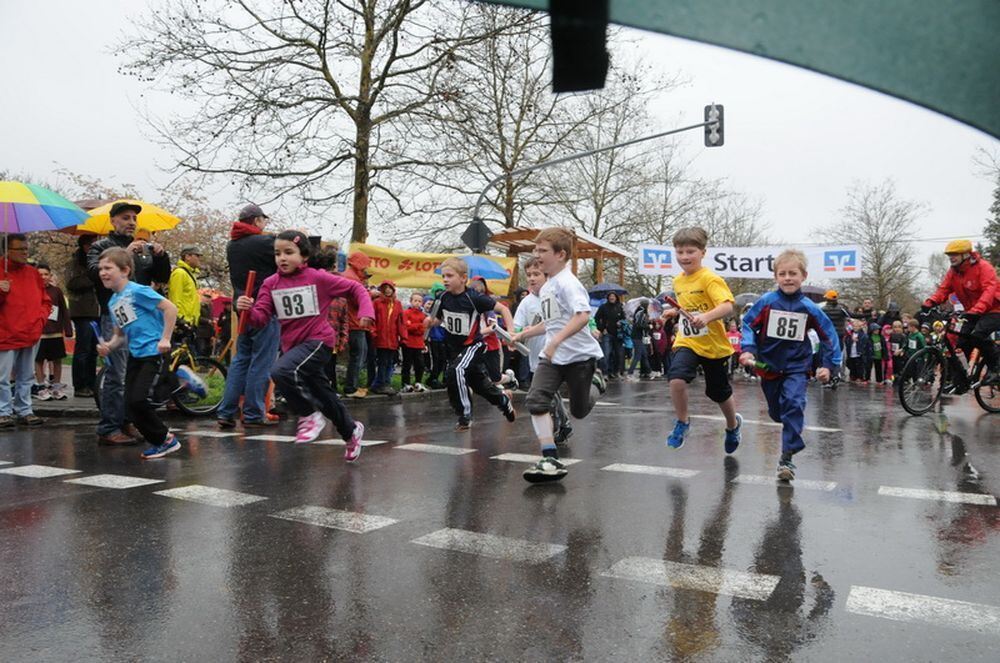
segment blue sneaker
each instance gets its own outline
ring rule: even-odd
[[[199,376],[187,366],[182,365],[177,367],[175,373],[186,388],[200,398],[204,398],[207,394],[207,389],[205,384],[201,377]]]
[[[682,422],[679,420],[675,420],[675,425],[673,430],[666,442],[667,446],[672,449],[680,449],[684,443],[684,438],[690,427],[690,422],[686,423]]]
[[[168,433],[164,443],[158,446],[151,447],[142,452],[142,459],[154,459],[163,457],[180,449],[181,445],[174,434]]]
[[[737,450],[741,441],[741,430],[743,422],[743,418],[741,414],[737,413],[735,416],[737,421],[736,427],[732,429],[726,429],[724,446],[726,454],[732,454]]]

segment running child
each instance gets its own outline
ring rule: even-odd
[[[337,339],[327,319],[327,310],[334,298],[345,297],[357,306],[359,323],[364,329],[371,325],[375,314],[371,298],[363,284],[306,265],[312,249],[307,236],[297,231],[285,231],[276,236],[274,248],[277,272],[263,281],[256,299],[242,294],[237,300],[237,310],[249,310],[249,323],[255,327],[264,327],[274,316],[279,320],[282,353],[271,369],[271,379],[286,398],[289,407],[298,417],[296,443],[309,443],[318,438],[329,418],[345,442],[345,461],[352,462],[360,457],[364,425],[354,421],[336,394],[325,374],[325,367],[330,360]]]
[[[99,254],[98,273],[102,284],[112,292],[108,307],[114,327],[114,336],[108,341],[100,341],[97,346],[98,353],[104,358],[127,341],[128,351],[124,391],[127,422],[131,421],[151,446],[141,453],[143,459],[161,458],[180,449],[181,445],[157,414],[157,405],[151,401],[151,396],[169,394],[176,385],[176,378],[169,368],[172,333],[177,319],[178,309],[174,304],[149,287],[129,280],[134,268],[133,253],[121,247],[111,247]]]
[[[736,412],[727,370],[728,359],[733,353],[722,320],[735,312],[735,300],[725,280],[701,264],[706,254],[708,238],[706,231],[698,226],[679,229],[673,238],[675,257],[684,272],[673,279],[677,302],[689,315],[682,315],[675,309],[664,310],[663,317],[677,318],[677,333],[669,372],[670,394],[677,416],[674,427],[666,442],[671,449],[680,449],[690,428],[688,413],[688,384],[695,378],[699,365],[704,372],[706,397],[719,405],[726,421],[724,441],[725,452],[730,455],[737,450],[741,440],[742,416]]]
[[[502,412],[509,422],[513,422],[516,417],[511,395],[493,383],[485,365],[486,346],[483,335],[483,313],[494,311],[502,317],[508,329],[514,328],[511,313],[505,305],[468,287],[468,264],[459,257],[445,259],[440,268],[445,290],[440,296],[440,305],[436,317],[427,319],[427,326],[440,325],[445,329],[449,363],[445,372],[445,377],[450,404],[458,417],[455,431],[470,430],[472,418],[472,405],[469,389],[483,397]]]
[[[539,293],[546,280],[539,257],[532,256],[526,263],[524,268],[529,292],[520,302],[514,316],[514,330],[518,333],[541,322],[542,318],[541,303]],[[572,428],[561,396],[558,392],[553,395],[551,413],[553,420],[554,440],[557,445],[564,443],[572,434]],[[528,362],[532,375],[537,370],[541,352],[545,345],[545,336],[540,334],[527,339],[526,344],[529,350]]]
[[[550,411],[562,385],[568,385],[571,415],[579,420],[586,417],[594,406],[600,394],[606,390],[603,374],[597,368],[597,361],[603,357],[602,347],[589,330],[591,312],[589,294],[566,264],[573,252],[573,233],[563,228],[547,228],[536,235],[534,253],[548,279],[539,289],[541,322],[514,336],[515,341],[545,334],[545,342],[527,398],[527,404],[543,458],[524,472],[525,479],[531,482],[559,480],[567,474],[566,466],[559,461]]]
[[[745,366],[757,366],[770,417],[782,425],[782,451],[777,470],[777,478],[782,481],[793,481],[796,468],[792,461],[793,456],[805,447],[802,437],[807,383],[812,370],[813,350],[808,333],[813,330],[821,342],[821,367],[815,371],[820,383],[828,383],[841,358],[840,344],[834,326],[823,310],[802,293],[801,286],[807,275],[807,259],[800,250],[785,250],[775,259],[774,266],[777,289],[762,296],[744,316],[740,362]]]

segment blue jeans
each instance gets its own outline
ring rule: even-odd
[[[125,377],[129,355],[127,343],[123,343],[120,347],[111,352],[104,362],[107,367],[100,394],[101,418],[97,428],[98,435],[109,435],[121,430],[125,417]],[[108,314],[102,314],[100,322],[102,338],[109,340],[114,337],[114,326]]]
[[[648,357],[647,348],[646,344],[640,339],[636,339],[634,343],[634,353],[628,371],[628,375],[632,376],[637,365],[640,367],[640,375],[645,376],[650,373],[650,365]]]
[[[367,333],[362,330],[349,330],[348,353],[348,362],[343,394],[350,394],[357,390],[359,377],[361,368],[365,363],[367,350]]]
[[[393,375],[396,356],[397,351],[389,349],[376,349],[376,358],[377,364],[375,381],[371,384],[373,389],[385,386],[387,387],[391,386],[391,379]]]
[[[0,416],[27,416],[32,414],[31,387],[34,383],[34,360],[38,347],[38,342],[33,345],[17,349],[0,351]],[[12,394],[10,379],[12,373],[15,381]]]
[[[243,396],[243,421],[263,421],[266,417],[264,400],[268,389],[270,371],[277,357],[280,340],[280,328],[276,318],[272,318],[264,327],[250,330],[239,336],[236,342],[236,353],[228,370],[225,390],[217,415],[217,419],[235,419],[240,397]]]
[[[75,392],[81,389],[93,389],[95,384],[97,355],[96,350],[96,344],[97,340],[90,325],[91,321],[98,322],[97,318],[81,318],[73,318],[76,339],[72,362],[72,383]]]

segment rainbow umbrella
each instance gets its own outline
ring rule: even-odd
[[[6,252],[7,233],[23,233],[56,230],[78,224],[87,218],[87,213],[72,202],[49,190],[39,186],[12,181],[0,181],[0,225],[4,234],[4,267],[6,271]]]
[[[113,205],[118,202],[127,202],[140,206],[141,210],[137,216],[137,230],[147,230],[151,232],[157,232],[174,228],[182,220],[159,207],[147,202],[131,199],[119,199],[91,210],[85,223],[80,222],[76,229],[77,233],[91,233],[101,235],[108,235],[113,229],[110,219],[110,211]]]

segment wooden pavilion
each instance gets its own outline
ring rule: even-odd
[[[599,283],[605,281],[605,261],[612,260],[617,261],[617,283],[624,286],[625,274],[625,260],[630,254],[626,250],[575,229],[573,233],[575,237],[573,254],[570,262],[573,273],[577,273],[579,260],[595,260],[595,282]],[[533,251],[539,229],[519,228],[512,228],[493,235],[488,244],[504,250],[507,256],[514,257]],[[519,276],[518,272],[519,266],[515,266],[511,282],[516,286]]]

